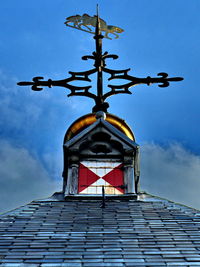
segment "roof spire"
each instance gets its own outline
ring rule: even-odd
[[[131,94],[130,88],[136,85],[143,84],[150,85],[157,82],[159,87],[165,87],[169,86],[170,82],[184,80],[180,77],[176,77],[168,78],[168,74],[164,72],[157,73],[158,77],[153,78],[149,76],[142,78],[135,77],[128,74],[131,69],[113,70],[106,67],[106,58],[118,59],[118,55],[109,54],[106,52],[102,53],[102,39],[105,38],[111,39],[107,34],[112,34],[117,38],[120,36],[116,34],[124,31],[116,26],[109,25],[103,20],[99,16],[98,4],[97,6],[97,15],[93,16],[89,16],[88,14],[78,15],[68,17],[66,23],[65,21],[66,26],[74,28],[94,34],[96,49],[91,55],[87,55],[82,57],[83,60],[94,59],[94,68],[81,72],[69,72],[70,76],[71,77],[55,81],[49,78],[47,81],[43,81],[43,77],[34,77],[32,82],[19,82],[18,85],[31,85],[32,90],[39,91],[43,89],[42,87],[46,86],[50,88],[54,86],[58,86],[66,88],[72,92],[67,96],[83,96],[91,98],[95,101],[95,105],[93,108],[93,112],[101,111],[106,112],[109,106],[105,99],[113,95],[122,93]],[[82,87],[71,85],[71,82],[76,81],[82,81],[91,82],[90,75],[96,73],[97,73],[97,83],[96,94],[91,92],[90,90],[92,86],[88,85]],[[120,85],[108,84],[108,88],[111,89],[104,93],[103,86],[103,73],[107,73],[110,74],[108,81],[114,80],[115,79],[126,80],[126,82]],[[91,26],[96,28],[94,33],[91,28]],[[103,36],[101,32],[105,33]]]

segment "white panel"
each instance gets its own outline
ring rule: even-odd
[[[89,169],[100,177],[102,177],[109,173],[114,168],[120,165],[122,163],[116,162],[106,162],[90,161],[82,161],[84,162],[80,162],[86,167],[89,168]]]
[[[97,168],[95,173],[100,177],[103,177],[105,174],[105,170],[102,168],[97,169],[99,168]]]
[[[97,194],[102,194],[102,187],[97,187]]]
[[[84,166],[89,168],[90,167],[95,167],[96,169],[96,161],[83,161],[80,163],[84,165]]]
[[[87,189],[88,193],[89,194],[96,194],[96,187],[93,187],[91,186],[87,188],[88,190]]]
[[[120,165],[122,163],[120,162],[113,162],[107,161],[109,162],[101,161],[103,162],[95,161],[83,161],[80,163],[89,168],[100,168],[98,167],[103,168],[101,167],[110,168],[112,169]]]
[[[96,181],[96,185],[101,186],[105,185],[105,183],[106,183],[104,179],[100,178],[100,179]]]
[[[119,190],[115,188],[104,180],[103,179],[99,179],[98,181],[94,183],[90,186],[82,191],[81,194],[102,194],[102,187],[104,184],[105,188],[105,194],[122,194]]]

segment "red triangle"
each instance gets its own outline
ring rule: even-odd
[[[124,179],[123,175],[122,164],[120,164],[111,171],[104,176],[102,178],[107,182],[117,189],[121,192],[124,193],[124,189],[119,187],[122,185],[124,185]]]
[[[79,168],[79,178],[78,189],[78,193],[79,193],[88,187],[99,179],[100,177],[93,172],[88,168],[84,166],[84,165],[80,163]]]

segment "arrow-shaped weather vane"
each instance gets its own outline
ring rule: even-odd
[[[109,96],[122,93],[131,94],[133,93],[128,89],[136,85],[143,84],[150,85],[157,82],[159,87],[165,87],[169,86],[170,82],[184,80],[180,77],[175,77],[169,78],[167,73],[164,72],[158,73],[158,77],[153,78],[149,76],[145,78],[139,78],[129,75],[128,73],[131,69],[119,70],[114,70],[106,68],[106,62],[105,62],[107,58],[117,59],[119,57],[117,55],[109,54],[106,52],[102,53],[102,39],[105,38],[111,39],[110,35],[114,35],[116,39],[120,36],[116,33],[122,33],[124,30],[116,26],[108,25],[103,19],[99,18],[98,9],[97,10],[97,15],[92,17],[86,14],[81,15],[83,16],[77,15],[68,17],[65,22],[66,26],[70,27],[87,32],[92,33],[94,37],[96,45],[96,51],[93,52],[92,55],[83,56],[82,59],[85,60],[91,59],[94,60],[94,68],[87,71],[81,72],[68,72],[72,76],[66,79],[58,80],[53,80],[49,79],[45,82],[42,77],[34,77],[31,82],[19,82],[18,85],[23,86],[31,85],[32,90],[39,91],[43,89],[42,87],[46,86],[50,88],[54,86],[58,86],[66,88],[72,92],[67,96],[85,96],[94,99],[95,105],[93,108],[93,112],[102,111],[106,112],[109,105],[105,100]],[[97,73],[97,93],[95,94],[90,92],[91,86],[85,86],[81,87],[68,84],[74,81],[82,81],[91,82],[90,75],[96,73]],[[120,85],[114,85],[110,84],[107,86],[111,89],[105,93],[103,91],[103,72],[110,74],[109,81],[115,79],[122,79],[128,81],[124,84]],[[91,27],[95,27],[95,31],[92,30]],[[101,33],[104,32],[104,35]]]

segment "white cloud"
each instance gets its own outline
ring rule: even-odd
[[[146,144],[142,146],[141,151],[141,189],[149,193],[175,201],[195,208],[200,209],[200,201],[199,197],[200,191],[200,156],[195,155],[188,151],[181,145],[176,143],[164,148],[155,144]]]
[[[55,88],[51,89],[45,87],[43,91],[39,92],[32,91],[30,87],[23,87],[17,86],[18,78],[10,76],[5,73],[0,69],[0,111],[1,115],[0,126],[3,130],[7,127],[17,130],[21,130],[23,124],[24,129],[26,127],[34,127],[41,124],[45,121],[52,121],[56,120],[65,114],[70,114],[74,113],[77,109],[81,110],[85,108],[86,110],[87,104],[83,100],[67,98],[67,94],[71,92],[68,90]]]
[[[47,172],[43,167],[40,162],[29,153],[26,149],[11,145],[7,141],[1,140],[0,143],[0,210],[1,212],[15,208],[19,206],[30,202],[35,199],[48,197],[52,195],[55,191],[60,191],[62,187],[61,186],[61,181],[53,181]]]
[[[17,85],[17,79],[11,76],[9,77],[0,69],[0,109],[1,117],[0,126],[4,128],[8,126],[16,129],[20,129],[22,125],[26,125],[30,124],[30,119],[31,117],[31,123],[37,122],[41,115],[42,109],[40,105],[38,99],[35,101],[31,101],[31,93],[24,90]]]

